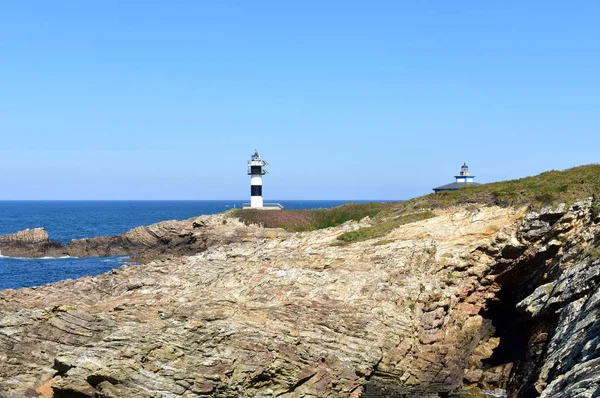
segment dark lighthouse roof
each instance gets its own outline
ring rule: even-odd
[[[482,184],[475,182],[454,182],[432,189],[436,192],[447,190],[455,190],[466,187],[467,186],[477,186]]]

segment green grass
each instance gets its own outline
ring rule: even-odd
[[[382,237],[386,235],[394,229],[402,225],[430,218],[435,217],[434,213],[430,211],[424,211],[426,212],[421,212],[405,214],[391,218],[383,217],[376,221],[375,225],[368,227],[363,227],[356,230],[343,233],[337,239],[345,243],[349,243]]]
[[[593,217],[597,217],[600,216],[600,200],[597,200],[592,203],[591,208],[590,210]]]
[[[395,241],[390,239],[389,239],[386,239],[378,241],[372,245],[377,246],[381,246],[389,244]]]

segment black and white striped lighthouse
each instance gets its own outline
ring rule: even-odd
[[[251,157],[251,159],[248,163],[248,173],[251,177],[251,195],[250,208],[263,208],[262,185],[262,176],[268,172],[263,168],[268,163],[261,159],[261,155],[256,151]]]

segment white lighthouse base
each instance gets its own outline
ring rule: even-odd
[[[261,196],[252,196],[251,198],[250,207],[253,208],[259,208],[263,207],[263,197]]]
[[[250,204],[252,203],[244,203],[242,207],[242,209],[246,209],[267,210],[283,210],[284,206],[278,203],[265,203],[260,207],[255,207]]]

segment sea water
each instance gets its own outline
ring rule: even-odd
[[[11,233],[30,228],[43,227],[48,231],[51,240],[67,243],[72,239],[118,235],[135,227],[167,220],[183,220],[205,214],[215,214],[234,208],[240,208],[244,201],[212,200],[214,201],[0,201],[0,235]],[[0,289],[35,286],[72,278],[103,273],[124,264],[129,259],[125,256],[114,257],[25,259],[0,257]],[[274,201],[280,203],[287,209],[307,209],[331,207],[347,203],[347,200],[316,200],[294,201]]]

